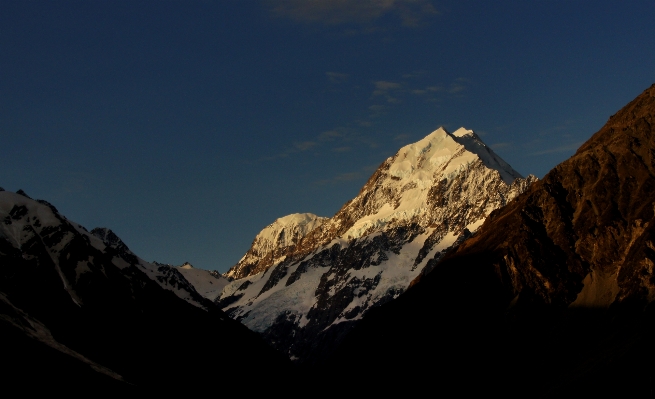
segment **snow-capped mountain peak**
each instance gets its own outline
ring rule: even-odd
[[[477,230],[492,211],[504,205],[527,188],[536,179],[532,176],[524,179],[480,140],[473,131],[462,128],[451,134],[442,127],[417,142],[404,146],[393,156],[384,161],[355,198],[347,202],[331,219],[317,218],[291,240],[287,240],[288,226],[300,226],[298,214],[279,219],[261,232],[246,255],[227,275],[236,279],[225,287],[217,302],[226,312],[252,329],[262,333],[272,344],[295,358],[306,360],[321,355],[313,352],[313,342],[339,336],[369,309],[397,297],[418,275],[432,267],[448,250]],[[329,344],[321,350],[329,350]]]
[[[472,137],[476,139],[480,138],[475,134],[473,130],[466,129],[465,127],[461,127],[451,134],[453,135],[452,136],[460,138],[463,137]]]
[[[471,130],[468,130],[462,127],[452,134],[456,141],[460,144],[464,146],[466,150],[476,154],[479,158],[488,168],[497,170],[501,175],[505,183],[510,184],[517,178],[522,178],[523,176],[516,171],[493,151],[490,147],[483,143],[479,136]]]
[[[225,273],[225,277],[238,279],[254,273],[264,271],[279,259],[286,255],[286,251],[295,245],[312,230],[324,223],[328,219],[309,213],[296,213],[279,218],[265,228],[256,236],[250,249],[238,263]]]
[[[195,268],[188,262],[185,262],[182,266],[172,267],[184,277],[202,297],[212,300],[219,296],[225,286],[229,283],[228,279],[217,273],[213,273],[207,270]]]

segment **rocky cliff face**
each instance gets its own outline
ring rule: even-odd
[[[471,131],[462,128],[452,134],[441,128],[416,143],[407,145],[381,165],[354,199],[350,201],[332,218],[323,220],[296,242],[281,249],[276,256],[257,257],[254,251],[246,255],[254,272],[227,285],[217,303],[233,317],[264,336],[273,346],[285,352],[293,359],[312,361],[327,355],[341,338],[368,310],[399,296],[414,278],[432,267],[445,252],[476,230],[493,210],[502,207],[536,180],[533,176],[524,179],[492,151]]]
[[[293,248],[310,232],[325,222],[327,218],[317,216],[310,213],[302,213],[289,215],[278,219],[261,231],[256,237],[250,249],[238,263],[225,273],[225,277],[232,279],[238,279],[263,272],[289,253],[293,253]]]
[[[655,332],[655,273],[655,84],[618,112],[569,159],[559,165],[505,207],[491,214],[477,233],[443,258],[433,270],[416,281],[412,289],[397,300],[371,313],[348,338],[332,362],[345,367],[344,373],[353,372],[347,365],[357,359],[367,359],[361,367],[374,365],[380,362],[418,364],[437,358],[450,368],[432,377],[437,385],[448,388],[465,386],[469,381],[476,381],[475,392],[517,397],[649,396],[655,388],[652,378],[655,369],[645,360],[655,355],[655,347],[651,338]],[[404,351],[408,344],[414,350]]]
[[[651,87],[616,114],[569,159],[559,165],[518,199],[489,218],[480,233],[465,243],[448,257],[453,258],[486,252],[498,275],[517,305],[525,301],[566,306],[606,307],[614,303],[636,300],[645,303],[655,300],[655,276],[653,268],[655,221],[655,87]]]

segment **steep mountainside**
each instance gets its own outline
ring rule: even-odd
[[[95,228],[90,233],[101,240],[103,244],[115,250],[119,253],[121,258],[130,263],[136,265],[150,278],[157,283],[163,288],[171,291],[181,298],[193,305],[206,309],[213,306],[212,300],[216,298],[217,294],[210,293],[208,297],[199,293],[194,284],[189,281],[184,274],[182,269],[169,265],[163,264],[156,262],[151,263],[147,262],[133,254],[122,240],[112,231],[106,228]],[[202,274],[203,279],[196,278],[198,284],[206,285],[213,280],[218,280],[208,272]],[[223,278],[218,281],[221,290],[227,283],[227,279]]]
[[[91,231],[91,234],[102,240],[104,244],[118,251],[123,258],[128,259],[138,265],[152,279],[165,289],[172,291],[179,297],[196,306],[202,307],[213,306],[207,300],[212,301],[216,299],[223,289],[230,281],[218,273],[196,268],[187,262],[180,266],[176,266],[155,262],[149,263],[133,254],[121,239],[112,231],[106,228],[96,228]]]
[[[230,281],[219,273],[195,268],[189,263],[187,262],[180,266],[173,266],[193,287],[203,297],[213,301],[219,296],[223,289]]]
[[[118,392],[144,387],[151,389],[168,387],[173,374],[176,383],[189,389],[199,379],[207,379],[237,367],[249,367],[253,364],[268,368],[285,369],[286,362],[254,333],[228,317],[208,300],[199,296],[193,288],[176,286],[165,289],[150,278],[148,267],[108,230],[98,230],[91,234],[81,226],[68,220],[46,201],[33,201],[23,193],[0,191],[0,317],[0,351],[3,355],[3,382],[6,387],[57,388],[72,392],[81,391],[87,382],[97,389],[112,389]],[[188,293],[195,293],[195,297],[185,298]]]
[[[380,362],[416,364],[437,357],[451,367],[433,381],[445,388],[475,380],[478,388],[486,394],[494,392],[520,397],[544,395],[578,397],[604,396],[647,397],[655,391],[655,369],[649,360],[655,353],[652,337],[655,332],[655,122],[655,89],[653,85],[616,114],[568,160],[562,163],[507,206],[491,215],[476,234],[453,251],[398,300],[371,313],[345,343],[333,360],[334,364],[347,365],[356,358],[362,368]],[[423,342],[409,351],[403,351],[411,342]]]
[[[256,237],[251,247],[241,260],[227,272],[225,273],[225,277],[234,279],[238,279],[259,273],[266,270],[289,252],[292,252],[295,245],[310,232],[328,219],[309,213],[289,215],[278,219],[261,231]]]
[[[381,165],[354,199],[350,201],[332,218],[322,221],[293,244],[282,248],[273,256],[258,257],[253,253],[246,254],[252,273],[227,285],[217,302],[229,314],[253,330],[262,333],[271,344],[295,359],[313,362],[327,355],[351,327],[369,309],[399,296],[414,278],[431,267],[446,251],[478,228],[490,212],[504,205],[528,187],[535,177],[524,179],[483,143],[472,131],[462,128],[451,134],[440,128],[418,142],[404,147]]]

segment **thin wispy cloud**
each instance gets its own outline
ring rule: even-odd
[[[468,79],[463,78],[459,78],[457,79],[451,83],[449,88],[448,91],[450,94],[457,95],[461,96],[463,91],[467,90],[468,83]]]
[[[507,148],[512,146],[513,144],[510,142],[501,142],[499,143],[491,144],[490,147],[495,150],[497,150]]]
[[[294,147],[299,151],[306,151],[316,146],[318,144],[314,141],[304,141],[302,142],[298,142],[294,143]]]
[[[345,137],[348,134],[342,129],[334,129],[327,131],[323,132],[318,135],[318,140],[325,142],[326,141],[333,141],[339,138]]]
[[[372,25],[379,21],[382,17],[393,16],[405,27],[417,27],[422,25],[430,18],[439,13],[431,0],[265,0],[272,12],[276,16],[290,19],[296,22],[308,24],[319,24],[331,26],[347,24],[366,25]]]
[[[372,96],[380,96],[384,97],[387,103],[391,103],[395,104],[401,102],[398,98],[393,95],[394,92],[398,92],[402,90],[402,85],[399,83],[388,81],[375,81],[374,83],[375,89],[372,94]]]
[[[402,75],[404,79],[399,81],[385,80],[372,81],[374,88],[370,98],[378,104],[369,106],[369,110],[373,112],[368,116],[372,118],[380,116],[387,108],[404,102],[412,97],[422,98],[423,102],[438,103],[444,100],[444,96],[449,96],[463,98],[468,87],[469,80],[465,78],[460,78],[456,79],[446,86],[432,84],[416,87],[417,79],[423,77],[424,73],[412,73]],[[379,103],[381,98],[383,98],[387,107]]]
[[[373,83],[376,89],[373,94],[375,95],[378,94],[382,94],[387,92],[391,90],[399,89],[403,86],[400,84],[395,82],[385,81],[375,81]]]
[[[383,105],[377,104],[375,104],[368,107],[369,111],[371,111],[369,115],[370,118],[374,118],[378,117],[383,114],[387,107]]]
[[[460,93],[466,89],[466,87],[462,85],[458,84],[452,84],[450,88],[449,89],[449,93],[453,94],[457,94]]]
[[[342,173],[328,179],[322,179],[314,182],[319,185],[333,185],[348,182],[360,180],[364,180],[370,176],[379,166],[378,164],[371,164],[369,165],[363,166],[360,170],[351,172]]]
[[[418,99],[429,102],[441,102],[447,97],[457,95],[466,90],[468,81],[463,78],[456,79],[449,84],[436,84],[432,82],[422,82],[428,78],[424,72],[414,72],[402,75],[404,78],[369,81],[370,93],[369,103],[361,111],[367,113],[354,120],[339,127],[308,136],[303,140],[293,142],[283,151],[275,155],[265,158],[265,160],[273,160],[301,154],[310,151],[314,154],[329,153],[343,153],[362,147],[377,148],[380,144],[376,137],[371,134],[369,128],[379,123],[388,114],[403,107],[403,103],[411,104]],[[357,78],[348,74],[336,71],[327,71],[325,75],[330,84],[343,86],[347,81],[350,85]],[[393,141],[405,141],[406,137],[399,135]],[[496,148],[502,148],[502,143]],[[369,134],[364,133],[369,130]]]
[[[348,79],[350,75],[349,74],[334,72],[326,72],[326,75],[331,83],[342,83],[348,80]]]
[[[432,94],[443,91],[443,88],[438,86],[429,86],[424,88],[418,89],[413,89],[409,91],[412,94],[421,96],[425,95]]]
[[[339,127],[334,129],[328,130],[314,135],[303,141],[296,141],[289,145],[285,150],[274,155],[261,158],[260,161],[273,161],[306,152],[310,150],[318,154],[322,151],[337,152],[344,152],[351,151],[354,145],[374,147],[375,143],[361,133],[358,129],[351,127]]]

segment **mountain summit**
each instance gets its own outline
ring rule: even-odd
[[[235,279],[241,278],[261,272],[266,270],[281,257],[285,256],[287,251],[298,243],[305,235],[328,219],[309,213],[288,215],[278,219],[261,231],[256,237],[250,249],[238,263],[225,273],[225,277]]]
[[[655,388],[652,361],[655,351],[652,338],[655,332],[655,90],[653,85],[619,111],[570,158],[557,166],[508,205],[491,215],[475,235],[444,257],[434,269],[397,300],[373,311],[345,341],[333,359],[345,375],[381,364],[426,364],[436,359],[449,366],[438,373],[409,369],[394,376],[399,379],[429,380],[442,390],[459,389],[467,384],[470,396],[532,397],[652,397]]]
[[[263,237],[269,237],[281,220],[299,218],[293,215],[280,219],[260,233],[253,246],[241,262],[227,273],[237,279],[226,286],[217,302],[227,313],[255,331],[262,333],[272,345],[288,354],[293,360],[314,361],[328,354],[341,338],[369,309],[395,298],[406,290],[412,280],[433,266],[445,252],[475,231],[492,211],[503,206],[529,186],[536,179],[533,175],[525,179],[481,141],[473,131],[462,128],[451,134],[442,127],[417,142],[403,147],[393,156],[384,161],[355,198],[348,202],[330,219],[312,219],[313,229],[297,233],[274,253],[258,250]],[[241,273],[246,258],[250,274]]]

